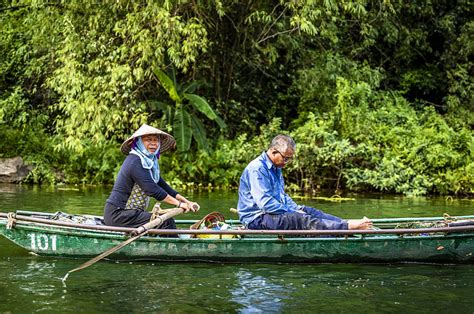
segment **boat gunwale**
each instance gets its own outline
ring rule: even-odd
[[[401,223],[423,221],[430,222],[435,221],[439,221],[449,219],[456,219],[454,220],[463,219],[474,220],[474,215],[465,215],[449,216],[445,217],[436,216],[412,217],[407,217],[385,218],[375,218],[370,220],[375,224],[386,224]],[[59,212],[52,213],[32,211],[16,210],[13,214],[20,215],[29,217],[36,216],[42,216],[49,217],[53,216]],[[175,221],[180,224],[193,224],[200,220],[198,219],[180,219]],[[84,214],[70,214],[72,215],[76,215],[102,219],[103,217],[98,215]],[[226,219],[226,222],[230,224],[243,225],[239,220],[231,219]],[[0,217],[4,216],[6,217],[8,213],[0,212]]]
[[[395,235],[437,233],[465,233],[474,232],[474,226],[469,226],[446,227],[432,228],[398,229],[362,230],[251,230],[247,229],[237,230],[211,230],[181,229],[154,229],[148,230],[148,234],[155,235],[185,234],[192,235],[272,235],[283,236],[287,235],[320,236],[350,236],[359,235],[363,237],[366,235],[382,235],[390,234]],[[32,217],[19,215],[15,216],[16,223],[20,223],[27,222],[40,225],[84,229],[95,233],[108,232],[125,233],[125,235],[137,229],[133,228],[117,227],[112,226],[94,225],[79,224]],[[3,219],[6,225],[7,214],[0,213],[0,224]]]

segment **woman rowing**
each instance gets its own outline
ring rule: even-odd
[[[121,150],[127,156],[121,167],[111,193],[104,208],[104,220],[106,225],[126,227],[138,227],[150,221],[152,214],[146,210],[148,206],[150,197],[174,206],[182,208],[186,211],[197,211],[200,207],[197,203],[190,201],[170,187],[160,175],[160,169],[158,161],[160,154],[174,148],[176,142],[172,136],[154,127],[144,124],[129,138],[122,143]],[[168,229],[176,229],[173,217],[163,223],[159,228]]]

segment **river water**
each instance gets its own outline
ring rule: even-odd
[[[116,263],[104,261],[71,275],[64,285],[60,279],[67,271],[80,265],[84,260],[49,258],[33,256],[0,237],[0,313],[98,313],[149,312],[192,313],[222,312],[233,313],[341,313],[349,311],[356,313],[474,313],[474,265],[385,264],[381,265],[359,264],[319,264],[313,265],[271,264],[144,263]],[[473,200],[442,198],[408,198],[397,196],[363,195],[349,195],[353,200],[336,203],[314,198],[294,198],[299,203],[306,204],[345,218],[357,218],[365,215],[372,218],[438,216],[447,213],[451,215],[474,215]],[[28,210],[37,211],[100,214],[111,187],[56,187],[0,185],[0,211]],[[211,211],[218,210],[231,220],[237,217],[227,210],[236,206],[237,196],[235,191],[182,193],[200,203],[202,209],[199,213],[182,216],[188,219],[199,218]]]

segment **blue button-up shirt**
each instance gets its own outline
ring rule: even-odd
[[[264,151],[260,156],[252,161],[245,169],[240,179],[238,207],[238,211],[241,222],[247,225],[260,215],[265,214],[282,214],[288,212],[293,212],[297,210],[298,206],[284,191],[284,181],[281,169],[274,166],[267,154]]]

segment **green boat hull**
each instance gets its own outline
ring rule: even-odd
[[[434,263],[474,263],[474,232],[448,233],[428,235],[364,235],[333,237],[281,237],[269,235],[219,239],[213,238],[171,238],[152,236],[144,236],[108,257],[112,260],[124,260],[139,261],[143,260],[172,261],[239,262],[280,263],[384,263],[407,262]],[[35,224],[18,224],[12,229],[6,228],[6,219],[0,221],[0,234],[21,247],[42,256],[77,258],[90,258],[96,256],[110,248],[119,244],[127,239],[124,233],[92,230]]]

